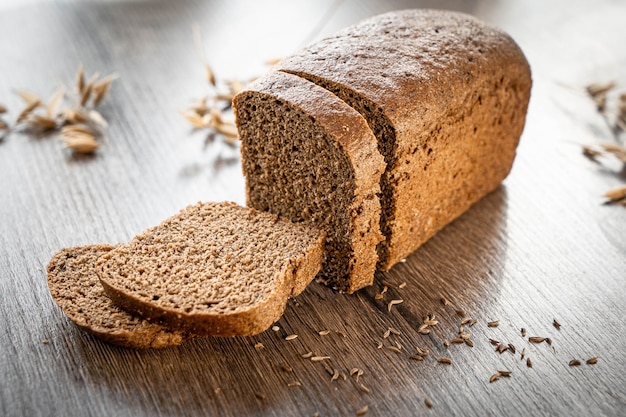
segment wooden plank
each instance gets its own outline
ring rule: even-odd
[[[237,150],[217,140],[205,147],[203,133],[192,131],[177,112],[207,92],[191,32],[194,21],[202,27],[208,59],[219,77],[246,79],[265,70],[263,62],[371,14],[413,6],[412,2],[302,2],[276,5],[228,2],[111,2],[12,4],[0,9],[0,102],[10,109],[7,120],[14,120],[22,105],[11,91],[28,88],[47,98],[61,81],[70,84],[81,61],[88,72],[120,73],[100,111],[110,122],[103,147],[94,157],[76,157],[63,150],[54,137],[15,132],[0,144],[0,416],[79,415],[153,416],[164,415],[353,415],[367,404],[367,415],[622,415],[626,406],[624,313],[626,257],[626,220],[623,207],[602,205],[601,193],[624,182],[623,166],[609,159],[597,165],[581,156],[580,145],[616,140],[584,91],[585,84],[613,79],[624,85],[624,5],[613,2],[560,1],[545,7],[529,4],[484,5],[480,2],[445,2],[445,6],[472,13],[509,31],[529,56],[535,81],[527,125],[511,177],[498,189],[388,273],[378,273],[375,285],[348,297],[315,283],[289,305],[277,328],[249,338],[191,340],[176,348],[138,352],[109,346],[75,328],[52,301],[47,290],[45,266],[52,254],[63,247],[98,242],[121,242],[197,200],[230,200],[245,203]],[[475,345],[444,344],[457,336],[464,316],[478,321],[462,325]],[[418,331],[428,313],[439,321],[426,336]],[[489,338],[514,345],[516,350],[497,353]],[[528,336],[550,337],[552,345],[529,343]],[[512,370],[511,376],[488,382],[497,370]],[[417,346],[430,351],[421,361],[414,358]],[[588,366],[584,361],[598,355],[598,364]],[[571,359],[581,360],[582,366],[567,366]],[[452,364],[437,363],[440,357],[450,357]],[[312,361],[308,353],[329,359]],[[497,328],[486,324],[499,319]]]

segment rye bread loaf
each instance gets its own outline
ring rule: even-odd
[[[132,348],[160,348],[179,344],[188,337],[183,332],[173,331],[130,314],[116,307],[105,293],[96,273],[96,262],[99,257],[111,251],[115,247],[108,245],[89,245],[63,249],[54,255],[47,266],[48,284],[51,295],[71,321],[83,330],[109,343]]]
[[[380,205],[378,194],[380,177],[384,169],[384,161],[377,148],[376,140],[363,117],[335,95],[309,81],[287,73],[272,72],[255,82],[235,97],[233,102],[240,138],[243,170],[246,177],[247,204],[260,210],[271,212],[294,221],[308,221],[326,232],[325,258],[319,279],[331,286],[350,293],[373,282],[377,259],[376,246],[382,239],[379,229]]]
[[[364,116],[378,140],[378,149],[385,159],[387,169],[381,179],[382,203],[381,229],[386,238],[379,246],[379,267],[386,270],[413,251],[445,225],[467,210],[471,205],[496,188],[510,171],[523,127],[530,94],[531,80],[529,65],[517,44],[505,33],[466,14],[433,10],[408,10],[393,12],[374,17],[339,32],[283,60],[275,68],[309,80],[334,93]]]
[[[146,230],[128,243],[119,245],[101,257],[97,263],[97,271],[102,284],[110,298],[123,309],[174,328],[199,336],[219,336],[252,335],[264,331],[283,314],[288,296],[299,294],[320,270],[323,251],[324,233],[308,225],[278,219],[275,215],[227,203],[200,203],[188,207],[154,227]]]

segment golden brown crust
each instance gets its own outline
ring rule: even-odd
[[[379,254],[383,258],[379,266],[388,269],[418,247],[437,231],[465,211],[475,202],[498,186],[510,170],[524,122],[531,88],[530,68],[522,52],[508,35],[465,14],[432,10],[408,10],[381,15],[344,30],[283,60],[276,68],[313,81],[333,91],[363,113],[378,134],[379,146],[388,165],[381,182],[384,203],[381,227],[387,238]]]
[[[351,293],[372,283],[377,262],[376,245],[383,239],[378,226],[378,219],[380,215],[379,188],[379,180],[384,168],[384,161],[377,149],[376,140],[363,117],[357,112],[335,96],[317,85],[295,76],[279,72],[273,72],[258,80],[237,96],[234,101],[234,106],[237,116],[249,100],[260,97],[267,98],[268,108],[258,110],[267,111],[273,100],[279,100],[293,111],[309,116],[324,133],[334,141],[347,160],[352,173],[354,196],[347,209],[350,214],[349,239],[352,252],[343,254],[343,259],[335,259],[334,262],[349,262],[349,275],[338,285],[339,289]],[[247,144],[250,139],[245,125],[246,121],[239,117],[237,119],[242,137],[242,153],[244,172],[250,159],[260,159],[256,153],[248,151]],[[246,172],[248,203],[255,204],[252,194],[260,192],[252,187],[252,172]],[[320,213],[321,218],[335,213]],[[274,122],[283,123],[279,115]],[[344,209],[337,203],[337,210]],[[285,138],[285,146],[290,139]]]

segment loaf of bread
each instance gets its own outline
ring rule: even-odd
[[[363,21],[282,60],[275,69],[310,81],[332,93],[363,116],[375,137],[375,146],[386,162],[386,169],[380,180],[380,228],[385,238],[378,246],[378,268],[386,270],[405,257],[485,195],[494,190],[509,173],[524,124],[531,86],[529,65],[519,47],[507,34],[468,15],[453,12],[429,10],[409,10],[389,13]],[[319,105],[309,111],[310,126],[299,125],[286,116],[288,110],[274,106],[282,97],[266,89],[266,101],[252,99],[258,83],[235,98],[234,103],[241,137],[249,205],[281,214],[290,211],[283,207],[299,197],[288,192],[283,185],[289,178],[277,182],[273,175],[258,175],[273,169],[292,176],[291,161],[296,159],[303,170],[324,174],[325,178],[316,177],[317,181],[327,181],[345,174],[330,163],[314,158],[303,161],[298,151],[291,152],[291,143],[305,141],[308,134],[304,129],[323,128],[316,120],[335,118],[333,124],[341,125],[340,115]],[[336,195],[326,194],[329,202],[308,215],[314,219],[334,216],[344,204]],[[349,277],[352,283],[336,285],[351,292],[372,281],[371,271],[367,270],[368,277]],[[268,204],[258,195],[272,194],[274,202],[287,197],[284,203]],[[317,192],[311,184],[302,184],[302,194]],[[280,158],[276,156],[275,146],[282,146]],[[259,134],[262,129],[271,129],[271,133]],[[364,141],[360,144],[369,148],[373,145]],[[337,280],[346,280],[346,275],[338,275]]]
[[[292,223],[279,219],[274,215],[238,206],[232,203],[198,203],[183,210],[154,227],[148,229],[128,243],[118,245],[97,260],[97,273],[108,296],[120,307],[127,311],[174,329],[198,336],[241,336],[257,334],[269,328],[283,313],[288,297],[300,293],[314,277],[321,267],[325,234],[309,225]]]
[[[132,348],[159,348],[177,345],[188,337],[184,332],[173,331],[130,314],[116,307],[105,293],[97,277],[95,265],[98,258],[115,248],[109,245],[89,245],[63,249],[54,255],[47,266],[48,284],[51,295],[71,321],[83,330],[109,343]]]
[[[235,98],[234,103],[242,144],[241,148],[243,169],[246,175],[247,204],[260,210],[268,211],[293,221],[307,221],[324,230],[327,234],[324,264],[319,279],[334,287],[349,292],[371,284],[376,267],[376,246],[383,238],[379,231],[380,203],[378,195],[380,178],[384,170],[384,161],[377,148],[375,138],[363,117],[335,95],[309,81],[287,73],[273,72],[259,80]]]

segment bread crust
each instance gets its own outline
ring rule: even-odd
[[[311,82],[290,74],[279,72],[271,72],[253,83],[235,97],[234,108],[242,140],[242,163],[246,180],[246,190],[248,205],[255,205],[254,194],[260,192],[254,187],[258,180],[248,168],[253,164],[263,164],[263,158],[248,149],[248,142],[256,139],[247,133],[246,121],[241,115],[241,110],[249,100],[260,97],[267,99],[268,107],[275,100],[279,100],[293,111],[309,117],[334,141],[339,151],[343,153],[352,172],[353,184],[353,198],[348,209],[350,216],[349,237],[352,253],[343,255],[345,259],[335,259],[334,262],[349,262],[349,274],[337,285],[338,289],[350,293],[372,284],[377,260],[376,246],[383,238],[379,228],[378,220],[380,216],[379,183],[385,166],[384,161],[377,148],[376,139],[361,115],[333,94]],[[270,210],[282,215],[280,207],[269,207]],[[283,138],[284,146],[289,146],[290,138]],[[272,184],[268,180],[264,185],[271,188]],[[322,217],[333,213],[322,213]],[[333,230],[326,230],[330,235]],[[324,228],[321,222],[318,227]],[[336,209],[341,206],[337,202]]]
[[[284,59],[275,68],[310,80],[330,90],[362,112],[371,125],[384,124],[376,128],[380,149],[388,166],[382,178],[383,212],[381,228],[387,239],[379,247],[379,268],[386,270],[405,257],[485,195],[495,189],[510,171],[524,123],[532,84],[529,65],[517,44],[505,33],[466,14],[434,10],[408,10],[388,13],[363,21]]]

